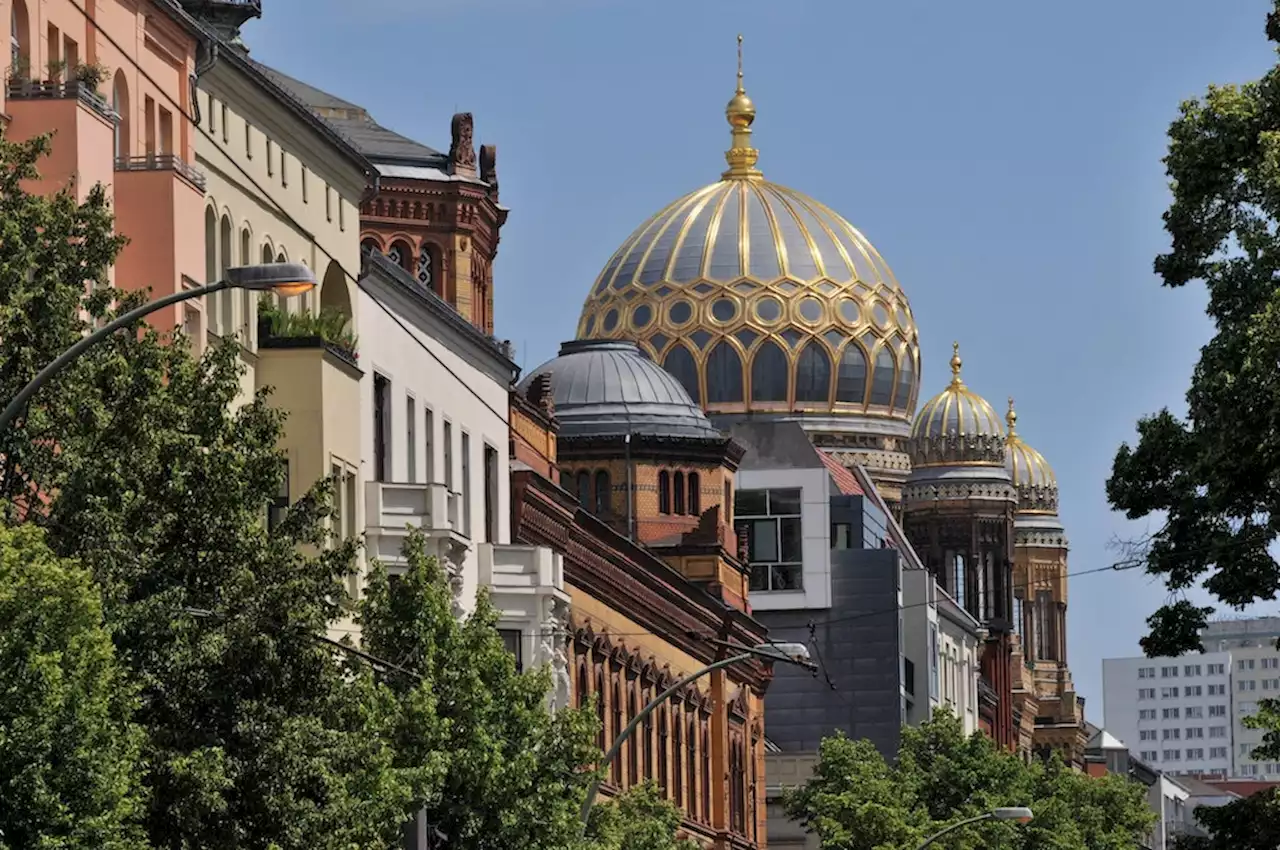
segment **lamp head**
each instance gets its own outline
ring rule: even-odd
[[[781,643],[758,644],[754,649],[760,654],[781,657],[796,662],[804,663],[810,661],[810,655],[807,645],[800,643],[785,642]]]
[[[271,291],[282,297],[288,297],[301,294],[314,288],[318,283],[311,269],[300,263],[283,262],[244,266],[227,269],[225,276],[230,287],[254,291]]]
[[[1000,820],[1010,820],[1022,823],[1030,822],[1033,818],[1033,814],[1030,808],[1026,807],[1002,807],[994,809],[992,813],[995,819]]]

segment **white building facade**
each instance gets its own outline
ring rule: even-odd
[[[928,719],[937,708],[946,705],[961,721],[966,735],[978,732],[978,690],[983,634],[980,623],[953,600],[925,568],[903,570],[903,597],[904,647],[907,658],[923,660],[915,664],[925,670],[926,684],[925,698],[916,700],[908,709],[907,722],[915,726]]]
[[[1252,752],[1260,745],[1264,732],[1245,727],[1242,720],[1256,713],[1259,699],[1280,699],[1280,650],[1275,646],[1280,634],[1280,617],[1221,620],[1210,623],[1200,636],[1205,649],[1228,653],[1231,659],[1232,693],[1233,778],[1280,780],[1280,763],[1252,759]]]
[[[473,609],[478,588],[486,585],[501,616],[499,628],[521,666],[564,665],[563,641],[569,598],[564,588],[562,556],[546,548],[510,544],[509,393],[518,370],[503,346],[482,333],[407,272],[378,253],[365,254],[359,294],[359,333],[362,365],[367,374],[361,389],[361,409],[368,426],[363,429],[362,478],[366,492],[366,552],[393,571],[403,565],[402,547],[411,527],[420,529],[453,582],[456,610],[460,615]],[[567,670],[556,670],[559,689],[567,682]],[[558,705],[567,702],[568,692],[554,695]]]

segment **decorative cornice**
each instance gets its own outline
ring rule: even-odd
[[[1004,470],[1006,458],[1006,448],[1003,434],[963,434],[948,433],[932,436],[912,436],[906,441],[913,468],[968,464],[987,464]]]
[[[586,435],[562,436],[558,439],[558,454],[561,460],[567,461],[621,458],[628,453],[633,460],[679,461],[685,464],[702,462],[712,466],[722,466],[736,472],[745,452],[743,444],[729,437],[715,438],[661,436],[646,434],[632,434],[628,451],[625,435],[594,436]]]
[[[1059,502],[1059,492],[1057,486],[1035,486],[1028,484],[1017,485],[1019,501],[1019,512],[1023,511],[1057,515]]]
[[[513,503],[516,507],[516,535],[521,542],[549,546],[565,555],[566,581],[627,616],[692,657],[709,664],[722,651],[708,639],[732,640],[751,647],[767,640],[767,631],[762,624],[714,599],[653,553],[621,536],[598,519],[579,508],[573,497],[550,481],[526,470],[513,473]],[[744,678],[761,694],[771,678],[763,663],[753,662],[743,666],[751,672]]]
[[[1012,484],[1004,482],[974,480],[962,480],[909,482],[903,486],[902,497],[904,504],[910,502],[932,502],[956,500],[982,500],[1001,501],[1017,504],[1017,493]]]
[[[1015,546],[1020,547],[1038,547],[1068,549],[1069,545],[1065,531],[1061,529],[1041,528],[1015,528]]]

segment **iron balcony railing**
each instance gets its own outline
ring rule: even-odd
[[[127,172],[146,171],[173,171],[204,192],[206,186],[206,176],[198,169],[173,154],[150,154],[141,156],[119,157],[115,158],[115,170]]]
[[[77,99],[110,122],[119,121],[119,116],[101,94],[87,85],[75,80],[65,82],[10,79],[6,87],[8,100],[52,100]]]

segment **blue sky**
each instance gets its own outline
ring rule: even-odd
[[[1160,221],[1168,196],[1162,162],[1167,127],[1181,100],[1201,94],[1209,83],[1256,79],[1275,59],[1262,33],[1268,0],[1083,0],[1070,4],[996,0],[956,4],[925,0],[682,0],[266,0],[264,18],[246,26],[245,37],[257,58],[367,108],[383,125],[446,150],[450,115],[459,109],[475,113],[477,142],[497,144],[503,203],[512,208],[495,269],[497,332],[515,341],[523,367],[533,368],[573,334],[582,300],[610,254],[635,226],[675,197],[719,178],[728,135],[721,110],[733,89],[736,33],[746,35],[746,85],[759,110],[754,136],[766,177],[806,192],[844,215],[876,244],[906,289],[920,328],[925,383],[922,398],[942,388],[953,338],[961,342],[967,382],[1002,411],[1008,394],[1017,397],[1020,432],[1058,471],[1074,572],[1108,565],[1118,557],[1107,544],[1145,530],[1109,512],[1103,488],[1117,444],[1132,437],[1135,419],[1166,404],[1179,411],[1193,364],[1210,333],[1202,288],[1161,289],[1151,270],[1152,258],[1168,244]],[[1167,597],[1162,586],[1133,571],[1082,576],[1071,580],[1069,659],[1091,721],[1102,722],[1101,658],[1137,654],[1145,617]]]

